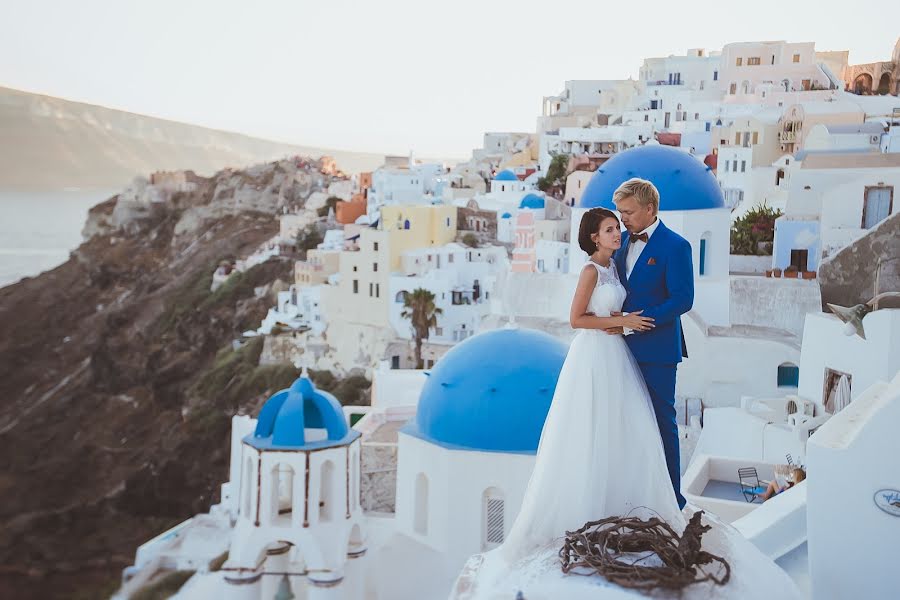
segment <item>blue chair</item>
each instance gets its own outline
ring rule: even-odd
[[[738,468],[738,470],[741,492],[747,502],[752,503],[766,492],[767,486],[763,486],[758,476],[757,469],[753,467]]]

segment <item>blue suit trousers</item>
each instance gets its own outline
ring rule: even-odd
[[[675,407],[675,392],[677,364],[660,364],[638,363],[650,395],[663,445],[671,482],[680,508],[684,508],[686,501],[681,492],[680,459],[680,448]]]

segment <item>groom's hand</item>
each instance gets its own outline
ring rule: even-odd
[[[612,328],[607,328],[603,330],[608,334],[613,335],[624,335],[624,327],[610,327]],[[622,316],[622,312],[611,312],[609,316]]]

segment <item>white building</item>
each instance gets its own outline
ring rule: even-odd
[[[255,333],[265,335],[270,334],[274,328],[279,327],[283,329],[310,329],[316,334],[321,334],[326,326],[321,307],[321,285],[303,286],[291,285],[289,290],[278,292],[276,306],[270,309]]]
[[[773,267],[784,269],[792,265],[801,271],[816,271],[822,258],[853,242],[897,210],[897,205],[893,202],[894,190],[900,186],[900,153],[845,152],[810,152],[798,153],[799,160],[790,165],[785,215],[776,221]]]
[[[383,167],[375,170],[372,175],[372,184],[368,191],[367,200],[367,214],[372,224],[377,220],[382,206],[393,205],[428,204],[441,201],[446,180],[443,166],[435,163],[415,164],[410,158],[410,164],[406,166]]]
[[[360,434],[348,427],[339,403],[329,394],[317,390],[305,375],[290,387],[272,396],[260,412],[253,434],[243,438],[239,454],[232,453],[232,470],[237,462],[239,477],[236,492],[237,508],[228,559],[222,568],[221,598],[247,599],[273,596],[280,579],[287,577],[294,589],[305,589],[305,598],[336,598],[336,589],[344,588],[338,597],[358,596],[362,589],[362,563],[365,550],[363,514],[358,499]]]
[[[406,295],[419,288],[428,290],[435,295],[435,304],[443,312],[437,317],[438,325],[429,335],[428,342],[450,344],[459,342],[473,335],[479,330],[482,318],[489,313],[494,282],[498,274],[509,267],[506,250],[502,247],[468,248],[453,243],[439,247],[419,249],[406,252],[402,257],[402,272],[391,276],[389,284],[390,298],[394,299],[389,306],[389,320],[397,337],[408,340],[413,338],[410,319],[401,317]]]
[[[814,43],[790,43],[783,41],[771,42],[744,42],[727,44],[722,48],[719,82],[726,94],[726,101],[731,97],[752,95],[759,85],[774,85],[786,92],[843,89],[843,82],[831,70],[824,61],[817,57]]]

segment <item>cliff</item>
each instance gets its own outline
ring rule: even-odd
[[[237,348],[240,332],[257,326],[273,301],[271,292],[292,279],[292,261],[272,259],[234,276],[214,292],[209,292],[213,270],[221,260],[244,257],[278,232],[277,213],[302,207],[309,197],[340,178],[323,172],[323,163],[294,159],[259,166],[243,171],[222,171],[209,178],[183,173],[156,175],[154,184],[143,179],[91,210],[83,244],[58,268],[0,290],[0,489],[0,597],[99,598],[114,590],[122,568],[131,562],[136,546],[165,528],[207,508],[227,475],[230,415],[253,411],[268,394],[286,386],[298,373],[291,365],[259,365],[260,337]]]

